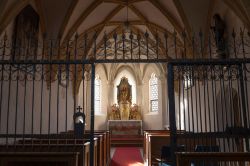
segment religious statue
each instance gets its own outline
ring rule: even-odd
[[[221,18],[219,14],[215,14],[213,17],[214,21],[214,26],[211,26],[211,28],[213,31],[215,41],[217,49],[216,52],[217,52],[217,56],[220,58],[226,58],[226,50],[225,39],[224,35],[225,29],[226,27],[224,22]]]
[[[111,106],[111,110],[109,114],[109,119],[112,120],[120,120],[120,114],[118,106],[115,104]]]
[[[130,118],[128,119],[135,120],[141,120],[141,116],[140,111],[138,105],[134,104],[131,108],[130,113]]]
[[[131,107],[132,101],[131,103],[132,95],[132,86],[128,83],[128,79],[126,77],[122,77],[120,83],[117,87],[117,97],[118,105],[116,104],[112,105],[110,110],[109,113],[109,120],[141,120],[141,115],[139,110],[139,106],[135,104],[132,106]]]
[[[131,93],[131,86],[128,82],[128,79],[125,77],[123,77],[120,82],[120,83],[117,87],[117,99],[118,103],[123,102],[129,102],[131,105],[131,100],[132,96]]]
[[[131,97],[132,99],[131,92],[131,86],[128,82],[128,79],[125,77],[123,77],[120,82],[120,83],[117,87],[118,92],[117,97],[118,102],[120,111],[120,114],[121,120],[129,120],[129,116],[131,103]]]

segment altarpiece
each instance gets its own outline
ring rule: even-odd
[[[117,99],[118,105],[116,104],[112,105],[110,110],[109,111],[108,130],[113,134],[123,135],[124,134],[134,134],[134,135],[138,134],[142,134],[142,123],[140,109],[138,105],[136,104],[132,104],[132,87],[129,83],[127,78],[126,77],[122,77],[120,83],[117,87]]]

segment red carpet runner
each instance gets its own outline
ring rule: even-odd
[[[111,166],[143,166],[143,161],[139,148],[135,147],[117,147],[115,150],[113,157],[111,161]]]

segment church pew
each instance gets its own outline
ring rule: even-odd
[[[146,157],[148,153],[148,135],[151,134],[169,134],[169,130],[144,130],[143,135],[143,157],[145,161],[146,159]]]
[[[89,142],[87,142],[83,144],[49,144],[51,145],[45,144],[17,144],[1,145],[0,148],[0,152],[3,153],[12,153],[16,152],[21,154],[22,153],[52,153],[50,152],[59,153],[68,152],[75,153],[79,153],[78,158],[78,166],[88,166],[89,162]]]
[[[78,166],[78,157],[80,153],[78,152],[0,152],[0,165],[3,166],[17,166],[32,165],[30,164],[35,165],[39,164],[45,166],[55,165],[66,166]]]
[[[59,137],[61,139],[56,139],[57,137],[53,137],[53,139],[31,139],[19,140],[18,143],[21,144],[81,144],[85,142],[90,136],[87,134],[85,134],[84,139],[72,139],[74,137],[68,136],[70,135],[66,136],[71,139],[69,139],[62,139],[67,137]],[[104,133],[99,134],[95,133],[94,137],[95,137],[97,145],[95,145],[94,155],[97,160],[98,165],[103,166],[104,164],[104,166],[108,163],[106,155],[106,133],[102,134]]]
[[[54,136],[54,139],[37,139],[39,138],[34,139],[30,139],[18,140],[17,145],[19,144],[21,145],[25,145],[26,148],[28,145],[33,146],[37,145],[36,146],[39,152],[39,145],[43,145],[43,147],[47,147],[45,146],[52,147],[50,146],[55,145],[54,147],[57,145],[68,145],[74,147],[80,145],[78,146],[84,145],[87,141],[88,143],[89,139],[64,139],[61,137],[60,139],[56,139]],[[101,146],[100,143],[101,143],[99,137],[96,137],[95,135],[94,142],[94,165],[97,166],[102,160],[103,162],[103,157],[102,159],[98,152],[99,149],[97,149]],[[57,150],[54,148],[55,151],[64,151],[63,149],[59,150]],[[88,158],[89,158],[89,153],[88,156],[87,154]],[[41,150],[44,151],[46,150]],[[20,147],[19,145],[18,147]]]
[[[160,158],[161,152],[161,148],[163,145],[170,144],[170,139],[169,134],[148,134],[146,142],[146,149],[145,160],[148,165],[149,166],[154,165],[152,164],[156,162],[155,159],[156,158]]]
[[[102,151],[99,152],[102,159],[99,161],[100,165],[105,166],[107,166],[109,164],[110,160],[110,132],[106,130],[95,130],[94,132],[94,136],[102,135],[103,136],[102,147]],[[61,135],[63,135],[63,138],[73,138],[74,136],[74,131],[72,130],[70,130],[66,132],[61,132]],[[88,130],[86,130],[84,136],[84,138],[90,138],[90,131]],[[57,138],[59,137],[55,137],[53,138]],[[60,138],[60,135],[59,136]]]
[[[149,164],[147,165],[152,165],[155,161],[156,158],[160,158],[161,154],[161,150],[162,146],[170,146],[170,132],[168,131],[162,130],[164,131],[145,131],[144,134],[145,147],[144,148],[144,161]],[[181,132],[179,132],[177,139],[177,145],[184,145],[185,149],[189,151],[194,151],[196,145],[207,145],[209,146],[216,145],[216,139],[207,138],[201,137],[196,137],[195,134],[192,134],[192,137],[185,137],[182,130]]]
[[[198,166],[198,164],[207,165],[218,165],[220,162],[226,165],[239,165],[235,163],[240,163],[240,165],[245,165],[248,163],[249,166],[250,162],[250,153],[248,152],[230,152],[232,153],[224,152],[177,152],[176,155],[177,162],[177,166],[181,166],[193,164],[197,163]]]
[[[102,135],[103,139],[101,142],[102,146],[102,151],[98,152],[100,153],[99,156],[102,156],[100,157],[104,159],[99,160],[99,164],[102,166],[106,166],[109,165],[110,159],[110,132],[106,130],[95,130],[94,132],[94,136]],[[89,138],[90,136],[90,131],[88,130],[86,130],[84,136],[85,138]],[[68,134],[73,134],[73,131],[69,131],[71,132],[68,132]]]
[[[48,135],[36,136],[36,138],[20,140],[17,142],[20,144],[64,144],[68,144],[83,143],[78,139],[74,139],[74,133],[73,131],[64,132],[64,133]],[[98,156],[96,157],[97,159],[98,165],[105,166],[110,162],[110,140],[109,131],[104,130],[100,131],[95,131],[94,136],[94,137],[98,138],[97,141],[97,146],[94,146],[97,147],[97,151],[95,148],[95,156]],[[89,139],[90,137],[90,135],[88,131],[87,131],[84,136],[84,139]]]
[[[108,166],[110,161],[110,132],[106,130],[96,130],[95,129],[94,134],[101,134],[103,137],[103,150],[102,154],[104,159],[102,163],[103,165],[104,166]],[[89,135],[90,131],[87,131],[86,130],[85,135]]]

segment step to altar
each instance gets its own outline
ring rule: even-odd
[[[135,147],[143,147],[143,136],[141,135],[116,135],[118,136],[111,135],[111,146],[114,147],[120,147],[124,146]]]

